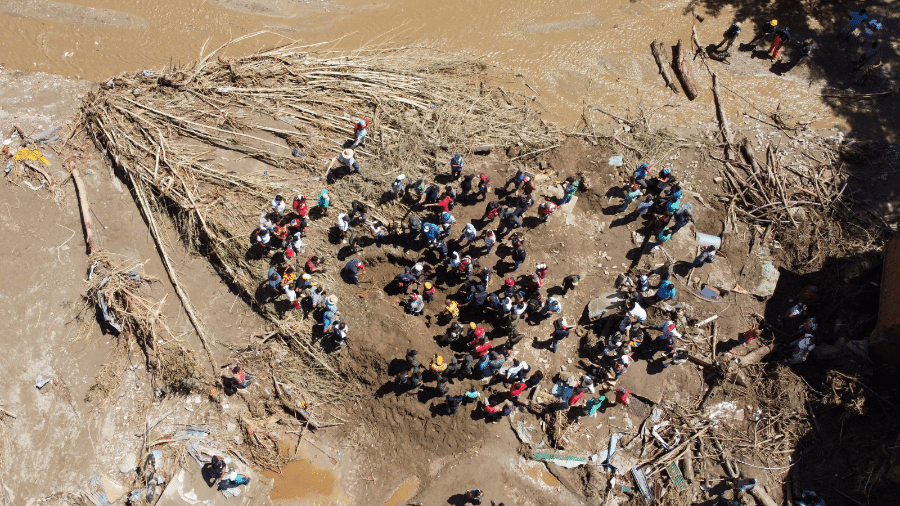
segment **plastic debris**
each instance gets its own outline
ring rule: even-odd
[[[44,379],[42,375],[39,375],[36,380],[36,385],[35,383],[36,388],[41,389],[48,383],[52,381],[51,379]]]
[[[50,161],[49,161],[45,155],[38,150],[31,150],[27,148],[20,148],[15,154],[15,158],[18,162],[26,159],[34,161],[40,161],[47,165],[51,165]]]
[[[609,165],[620,167],[622,166],[624,162],[623,160],[623,156],[619,155],[614,156],[610,157],[609,161]]]

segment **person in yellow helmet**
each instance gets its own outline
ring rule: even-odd
[[[756,49],[759,44],[772,35],[775,31],[779,21],[773,19],[769,22],[761,26],[758,31],[756,37],[748,44],[753,47],[750,49]]]
[[[434,299],[435,287],[433,281],[428,280],[424,282],[423,296],[424,302],[430,302]]]
[[[437,375],[441,375],[447,368],[447,364],[444,361],[443,357],[439,355],[435,354],[433,357],[432,362],[430,367],[431,371]]]

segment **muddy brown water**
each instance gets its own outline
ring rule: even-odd
[[[171,63],[186,63],[232,39],[261,29],[273,32],[228,48],[229,54],[241,54],[295,40],[307,44],[325,43],[324,48],[350,49],[376,45],[392,46],[423,45],[457,54],[477,55],[502,70],[505,79],[536,98],[536,107],[567,129],[574,126],[585,107],[593,105],[621,113],[639,103],[647,110],[657,110],[655,118],[673,125],[712,120],[711,97],[704,96],[692,103],[664,88],[649,50],[649,42],[656,37],[673,44],[679,39],[689,42],[694,17],[683,12],[684,2],[636,0],[551,0],[482,2],[475,0],[448,2],[432,0],[266,0],[70,0],[3,0],[0,4],[0,43],[6,50],[1,62],[10,68],[42,71],[99,81],[127,71],[163,68]],[[801,71],[776,79],[762,63],[716,67],[723,83],[752,98],[752,107],[735,95],[726,99],[736,111],[758,108],[772,111],[781,101],[803,119],[833,123],[806,75]],[[703,44],[715,43],[732,20],[726,7],[717,19],[710,16],[698,28]],[[706,70],[697,63],[701,87],[708,88]],[[608,119],[593,112],[595,122]]]

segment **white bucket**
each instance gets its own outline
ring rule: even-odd
[[[696,232],[697,242],[700,247],[712,246],[716,248],[717,250],[720,249],[721,243],[721,238],[717,236]]]

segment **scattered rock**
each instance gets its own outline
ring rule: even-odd
[[[137,461],[136,454],[130,453],[124,456],[120,463],[118,468],[121,473],[127,473],[134,472],[136,468]]]

